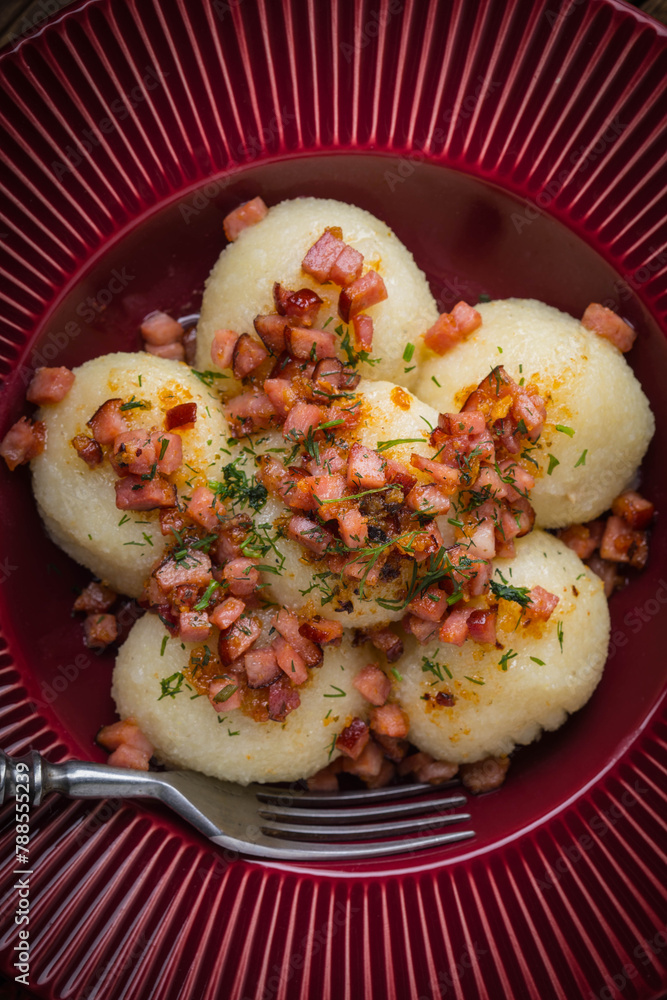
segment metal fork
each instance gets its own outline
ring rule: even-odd
[[[414,784],[370,790],[323,793],[308,792],[299,787],[283,788],[256,784],[245,787],[220,781],[192,771],[142,772],[82,761],[71,761],[53,765],[34,750],[19,760],[0,752],[0,804],[20,790],[27,792],[36,807],[49,792],[58,792],[71,798],[144,797],[161,801],[215,843],[239,854],[294,861],[359,859],[410,852],[460,841],[474,836],[473,830],[439,831],[440,827],[470,820],[470,814],[450,811],[455,807],[467,804],[462,794],[439,794],[455,784],[451,781],[439,786]],[[347,843],[351,840],[367,840],[371,843]],[[421,830],[434,831],[421,836]]]

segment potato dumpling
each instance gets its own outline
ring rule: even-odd
[[[161,681],[183,670],[195,645],[187,642],[183,650],[180,639],[168,638],[161,653],[163,642],[168,633],[156,615],[147,614],[137,622],[119,651],[114,672],[112,692],[121,718],[132,717],[156,749],[156,755],[160,761],[173,767],[191,768],[221,779],[247,784],[253,782],[295,781],[315,773],[340,754],[332,746],[336,737],[351,720],[364,712],[364,700],[351,682],[368,659],[364,650],[353,648],[346,638],[339,648],[325,647],[323,666],[311,669],[310,679],[298,688],[302,703],[281,722],[257,722],[239,709],[217,713],[206,696],[191,698],[192,692],[184,686],[178,695],[162,697]],[[214,648],[218,638],[212,638],[208,644]]]
[[[217,399],[185,364],[142,353],[117,353],[96,358],[73,370],[76,378],[72,389],[61,402],[42,407],[37,416],[47,427],[46,449],[32,461],[34,492],[47,532],[60,547],[119,592],[137,598],[153,566],[165,550],[166,540],[160,529],[158,510],[124,512],[117,509],[114,485],[118,478],[108,460],[92,469],[79,457],[71,442],[77,434],[91,435],[87,422],[107,399],[121,398],[127,403],[141,403],[122,411],[130,429],[157,427],[164,430],[166,411],[184,402],[197,403],[197,419],[192,428],[173,429],[182,439],[184,465],[169,477],[181,496],[218,475],[220,466],[228,460],[226,445],[229,430]]]
[[[329,572],[324,562],[314,562],[299,543],[288,538],[277,536],[276,527],[287,522],[291,515],[282,501],[271,496],[257,513],[251,510],[260,540],[273,539],[273,545],[260,559],[261,564],[273,568],[261,574],[268,598],[294,611],[301,609],[341,621],[345,627],[361,628],[401,619],[405,613],[402,602],[412,570],[410,562],[403,560],[401,576],[371,587]],[[426,474],[411,468],[410,458],[413,451],[431,457],[434,450],[428,443],[431,428],[437,424],[437,413],[405,390],[388,382],[373,382],[362,380],[354,393],[362,400],[363,419],[346,437],[349,447],[355,440],[375,450],[380,442],[403,440],[382,451],[387,458],[402,462],[419,479],[428,480]],[[256,470],[254,456],[269,452],[285,464],[290,451],[279,431],[255,435],[251,451],[244,441],[234,454],[246,476],[250,477]],[[399,600],[399,607],[391,611],[377,602]]]
[[[442,356],[431,355],[421,366],[416,393],[441,412],[458,411],[470,391],[499,363],[516,382],[536,387],[546,402],[547,420],[541,436],[530,456],[540,469],[526,459],[525,467],[538,476],[531,498],[539,526],[554,528],[587,521],[599,516],[628,485],[644,455],[654,431],[654,420],[646,396],[621,352],[608,341],[584,328],[577,319],[535,300],[506,299],[478,305],[483,323],[472,335]]]
[[[341,322],[337,310],[340,287],[332,283],[321,284],[301,270],[302,260],[327,227],[341,227],[344,241],[364,255],[364,272],[369,266],[377,270],[385,282],[388,298],[364,311],[374,319],[372,359],[379,359],[376,365],[361,364],[358,370],[368,378],[387,379],[409,386],[414,383],[417,371],[405,372],[416,363],[402,360],[408,342],[417,344],[419,336],[436,321],[437,309],[424,275],[415,263],[412,255],[384,223],[362,209],[330,199],[300,198],[283,202],[271,209],[262,221],[242,231],[236,241],[224,249],[208,278],[198,326],[196,366],[204,371],[211,368],[211,346],[214,334],[220,328],[254,334],[253,319],[260,314],[274,313],[273,285],[275,281],[293,291],[306,287],[315,290],[324,301],[316,325],[332,330]]]
[[[460,647],[436,641],[420,646],[410,637],[398,668],[404,680],[394,685],[396,697],[410,717],[409,740],[438,759],[462,763],[510,753],[516,744],[528,744],[544,730],[556,729],[589,699],[601,676],[607,654],[609,634],[609,614],[601,580],[590,571],[573,552],[549,534],[538,530],[517,541],[515,560],[495,559],[494,580],[501,581],[500,573],[511,586],[531,588],[538,585],[558,596],[559,602],[547,623],[516,624],[512,613],[504,620],[507,629],[498,628],[498,640],[502,648],[467,641]],[[455,700],[451,708],[434,701],[438,692],[452,694]],[[503,602],[510,612],[519,607],[512,602]]]

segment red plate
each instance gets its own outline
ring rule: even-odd
[[[137,320],[154,306],[192,313],[222,242],[221,217],[241,200],[260,193],[269,204],[299,194],[337,197],[359,204],[385,219],[414,252],[444,309],[466,295],[533,296],[579,316],[590,300],[609,301],[640,330],[631,361],[652,402],[659,428],[645,464],[643,488],[665,514],[667,275],[665,169],[666,32],[619,0],[410,1],[274,0],[90,0],[28,38],[0,61],[2,150],[13,167],[2,183],[0,341],[2,431],[23,412],[25,381],[35,364],[75,364],[109,350],[137,348]],[[517,755],[506,788],[470,803],[477,838],[467,844],[384,862],[333,865],[318,871],[228,858],[164,811],[113,801],[93,805],[52,799],[32,814],[29,984],[41,997],[66,998],[380,998],[658,998],[667,983],[665,636],[667,518],[654,531],[649,568],[633,586],[612,598],[613,652],[596,696],[563,729]],[[70,619],[71,588],[87,576],[46,540],[31,500],[28,474],[0,475],[4,527],[0,745],[14,754],[33,746],[53,759],[102,757],[92,742],[97,727],[114,713],[109,693],[112,659],[83,651],[79,624]],[[13,978],[17,939],[13,810],[3,816],[0,930],[4,970]]]

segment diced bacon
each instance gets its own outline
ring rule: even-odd
[[[334,333],[327,331],[308,328],[289,326],[285,332],[285,347],[291,356],[299,359],[308,360],[322,359],[335,357],[336,353],[337,340]]]
[[[482,493],[497,500],[505,499],[509,492],[508,485],[504,482],[499,473],[493,466],[487,465],[482,465],[473,486],[473,490],[477,493]]]
[[[28,387],[26,395],[28,401],[40,406],[60,402],[68,393],[74,384],[75,376],[73,372],[66,367],[42,367],[37,369]]]
[[[497,609],[476,609],[471,612],[467,620],[467,627],[469,636],[474,642],[481,643],[495,644],[496,640],[496,629]]]
[[[91,428],[95,440],[101,445],[111,445],[117,436],[127,430],[128,426],[120,408],[123,404],[123,400],[115,398],[105,401],[86,424]]]
[[[523,615],[524,618],[531,621],[548,621],[559,601],[558,597],[539,586],[535,586],[527,592],[530,602],[524,610]]]
[[[441,784],[452,779],[457,774],[459,767],[456,763],[444,761],[436,761],[428,754],[419,752],[404,759],[399,765],[398,770],[400,775],[414,774],[416,781],[422,783]]]
[[[398,738],[404,738],[408,735],[409,727],[409,719],[397,704],[386,704],[372,709],[370,715],[370,726],[371,730],[387,736]]]
[[[352,329],[355,349],[359,352],[364,351],[368,353],[372,352],[373,331],[373,319],[368,315],[363,313],[352,316]]]
[[[235,345],[232,362],[233,371],[236,378],[242,379],[257,368],[268,358],[269,354],[264,345],[245,333],[240,336]]]
[[[242,703],[242,690],[235,677],[231,676],[225,676],[209,681],[208,696],[209,700],[213,708],[221,715],[227,712],[240,708]]]
[[[195,326],[193,326],[185,332],[183,339],[183,345],[185,358],[184,359],[188,365],[194,367],[197,348],[197,330]]]
[[[313,492],[315,484],[315,479],[306,475],[302,470],[295,467],[290,467],[289,472],[291,483],[291,487],[285,496],[285,502],[292,510],[301,511],[313,511],[318,507]]]
[[[260,222],[268,214],[268,209],[262,198],[258,196],[242,204],[226,215],[223,221],[223,226],[227,239],[231,242],[235,241],[243,230]]]
[[[179,532],[186,526],[187,522],[184,514],[176,507],[160,509],[159,517],[161,533],[165,536],[173,535],[174,530]]]
[[[389,663],[396,662],[403,655],[403,643],[399,636],[388,628],[381,627],[370,630],[368,634],[371,642],[373,646],[385,654],[386,658]]]
[[[339,787],[337,775],[339,769],[334,769],[333,765],[337,764],[341,758],[338,758],[326,767],[312,775],[307,780],[308,790],[312,792],[330,792],[334,793],[338,791]]]
[[[384,759],[381,748],[374,741],[369,740],[355,760],[345,756],[343,763],[343,770],[358,777],[365,782],[372,782],[379,777],[383,770]]]
[[[252,433],[257,430],[269,428],[276,423],[276,411],[267,395],[263,393],[248,392],[232,398],[224,408],[225,415],[230,425],[230,431],[233,437],[241,437]]]
[[[101,464],[104,456],[101,447],[93,438],[83,434],[78,434],[70,441],[78,455],[90,468],[94,468]]]
[[[458,302],[450,313],[442,313],[436,322],[424,335],[425,345],[441,356],[458,343],[465,339],[481,325],[481,316],[477,311],[463,302]]]
[[[226,514],[226,510],[223,504],[215,493],[207,487],[199,486],[193,492],[186,504],[186,512],[195,522],[209,531],[214,531],[220,527],[221,521]]]
[[[528,390],[517,386],[514,390],[514,398],[511,409],[511,416],[518,425],[522,422],[528,437],[532,441],[536,441],[541,434],[546,416],[546,408],[543,401],[537,392]],[[525,433],[522,428],[521,433]]]
[[[341,319],[348,324],[355,315],[387,299],[388,295],[384,281],[377,271],[372,269],[343,289],[339,297],[338,311]]]
[[[459,646],[463,644],[468,635],[468,628],[467,621],[472,612],[468,609],[454,607],[451,611],[440,628],[439,633],[439,638],[443,642]]]
[[[329,272],[329,280],[340,286],[347,286],[351,284],[360,277],[362,270],[364,257],[361,253],[349,245],[345,243],[344,248],[336,258]]]
[[[311,459],[307,462],[307,469],[314,477],[327,476],[332,476],[345,470],[347,466],[347,459],[337,447],[331,446],[319,449],[319,463],[315,458]]]
[[[653,517],[655,508],[653,503],[647,500],[633,490],[627,490],[614,500],[612,504],[612,510],[613,514],[622,518],[629,527],[639,530],[647,528]]]
[[[448,495],[441,486],[431,485],[424,486],[416,485],[410,492],[406,498],[406,504],[412,509],[421,513],[434,515],[445,514],[450,510],[451,502]]]
[[[632,530],[622,518],[612,514],[607,520],[600,546],[600,556],[604,559],[629,563],[635,568],[642,569],[646,562],[648,557],[648,546],[645,532]]]
[[[381,748],[386,758],[395,763],[401,762],[405,757],[407,753],[409,745],[408,741],[403,739],[392,737],[374,732],[374,738]]]
[[[95,741],[110,752],[124,744],[132,747],[142,752],[149,758],[152,754],[154,749],[152,745],[144,735],[135,721],[129,718],[100,728]]]
[[[204,611],[181,611],[179,617],[179,632],[181,640],[187,642],[198,642],[206,640],[209,636],[211,632],[211,627],[208,616]]]
[[[315,618],[308,619],[299,626],[299,633],[314,643],[321,646],[326,645],[331,645],[335,647],[340,646],[343,635],[343,625],[339,622],[333,621],[316,616]]]
[[[366,545],[368,538],[368,522],[366,518],[362,516],[358,508],[354,507],[338,517],[339,533],[341,539],[344,545],[351,549],[361,548]]]
[[[276,659],[274,648],[267,647],[249,651],[245,654],[244,663],[249,687],[254,689],[268,686],[280,677],[280,669]]]
[[[257,618],[245,616],[238,619],[225,631],[221,631],[218,646],[219,655],[222,662],[228,665],[241,658],[260,636],[262,629],[261,622]]]
[[[269,718],[274,721],[283,722],[291,712],[299,707],[300,703],[300,696],[298,691],[290,682],[286,676],[281,678],[269,687],[269,702],[268,706]]]
[[[344,366],[338,358],[323,358],[317,364],[313,373],[313,379],[324,383],[334,389],[346,392],[355,388],[361,380],[361,375]]]
[[[468,556],[472,559],[492,559],[496,553],[496,548],[495,527],[492,521],[484,519],[476,525],[470,537],[470,544],[467,551]]]
[[[411,533],[409,541],[405,545],[396,539],[395,543],[397,548],[413,558],[419,563],[423,562],[443,547],[443,539],[436,522],[434,521],[426,526],[424,530],[413,536]]]
[[[503,558],[512,559],[516,557],[516,548],[514,540],[505,541],[501,540],[497,540],[496,553],[496,558]]]
[[[461,765],[460,770],[461,781],[466,789],[474,794],[479,794],[497,789],[503,784],[510,765],[510,757],[498,758],[490,757],[483,760]]]
[[[263,342],[272,355],[277,356],[285,351],[285,332],[288,328],[288,322],[281,316],[273,314],[257,315],[254,320],[254,327]]]
[[[230,592],[235,596],[244,597],[250,595],[256,587],[259,581],[259,574],[255,562],[247,558],[236,558],[223,567],[223,577],[229,584]]]
[[[150,755],[145,754],[140,750],[127,744],[122,744],[109,755],[107,762],[108,766],[117,767],[135,770],[148,771]]]
[[[370,449],[356,441],[350,450],[348,459],[347,476],[348,485],[356,491],[382,487],[387,483],[384,469],[384,460],[379,452]]]
[[[358,425],[364,415],[360,405],[353,403],[348,407],[328,406],[325,411],[325,419],[326,423],[335,426],[337,434],[344,434]]]
[[[472,410],[457,413],[449,413],[441,415],[439,419],[440,425],[452,435],[475,435],[483,433],[486,428],[486,419],[482,411]]]
[[[123,474],[127,473],[140,476],[150,474],[153,465],[156,465],[157,459],[155,447],[155,439],[151,437],[148,431],[142,429],[126,430],[116,437],[113,444],[112,463],[118,474]]]
[[[609,598],[615,589],[622,581],[618,574],[616,562],[603,559],[597,554],[587,560],[587,565],[603,582],[605,595]]]
[[[118,595],[110,588],[102,583],[93,581],[85,587],[75,600],[73,606],[73,611],[83,611],[89,613],[100,613],[108,611],[116,600]]]
[[[557,534],[559,538],[565,545],[571,549],[583,560],[587,559],[594,554],[600,543],[601,539],[601,534],[591,530],[591,526],[587,524],[579,524],[560,530]],[[591,522],[603,528],[602,521]]]
[[[46,428],[44,423],[40,421],[32,421],[25,417],[21,417],[9,430],[0,444],[0,452],[10,470],[14,470],[19,465],[25,464],[42,452],[44,447],[46,436]]]
[[[384,471],[387,483],[399,485],[405,493],[409,493],[417,483],[417,478],[410,474],[408,470],[403,464],[391,459],[385,459]]]
[[[583,326],[587,329],[610,341],[623,353],[628,352],[632,347],[637,335],[635,330],[625,322],[614,312],[598,303],[590,303],[585,310],[581,321]]]
[[[155,311],[147,316],[142,323],[140,329],[143,340],[148,344],[154,346],[162,346],[182,341],[184,333],[183,327],[175,319],[160,311]]]
[[[164,475],[169,475],[177,471],[183,463],[183,457],[182,440],[180,435],[167,432],[156,434],[153,432],[155,439],[155,449],[157,460],[157,471]]]
[[[347,487],[346,480],[342,475],[325,474],[319,476],[307,477],[303,480],[311,490],[315,501],[315,505],[324,520],[329,519],[326,515],[338,504],[334,504],[326,510],[319,510],[322,504],[329,501],[344,499]]]
[[[226,369],[231,368],[237,343],[239,339],[239,334],[229,329],[215,331],[211,345],[211,358],[213,365],[220,369]]]
[[[184,559],[178,560],[169,555],[154,571],[153,575],[163,592],[169,594],[175,587],[187,584],[197,587],[206,587],[211,581],[211,561],[209,556],[199,550],[189,549]]]
[[[260,460],[260,465],[256,475],[260,483],[272,494],[278,496],[286,502],[294,487],[294,481],[285,467],[271,455],[263,455]]]
[[[482,323],[482,318],[479,312],[463,301],[459,301],[452,310],[451,314],[456,323],[457,327],[464,337],[466,337],[477,329]]]
[[[297,687],[308,680],[308,672],[306,662],[300,653],[288,642],[280,635],[273,640],[272,647],[275,657],[278,666],[292,682]]]
[[[321,648],[300,633],[300,624],[296,615],[283,608],[272,621],[273,626],[280,635],[301,655],[308,666],[316,666],[321,663],[323,656]]]
[[[152,510],[156,509],[174,507],[177,501],[176,487],[161,476],[156,475],[152,480],[143,481],[140,476],[129,475],[115,482],[116,506],[119,510]]]
[[[343,576],[358,580],[364,580],[364,585],[373,587],[379,582],[382,569],[387,559],[387,551],[381,551],[379,556],[371,554],[365,555],[352,555],[343,567]]]
[[[438,622],[430,622],[419,618],[413,615],[406,615],[402,621],[403,627],[406,632],[413,634],[420,644],[425,644],[429,642],[438,629]]]
[[[194,426],[197,418],[197,402],[186,402],[171,408],[165,413],[165,425],[168,432],[175,428],[184,428]]]
[[[432,475],[438,485],[450,493],[456,492],[459,487],[460,474],[458,470],[426,458],[423,456],[413,453],[411,457],[411,465],[416,468],[426,472]]]
[[[209,616],[210,622],[222,631],[230,627],[241,615],[245,609],[245,603],[237,597],[229,597],[216,606]]]
[[[277,312],[281,315],[297,321],[300,326],[311,326],[314,322],[320,307],[323,301],[319,295],[309,288],[303,288],[295,292],[291,292],[276,282],[273,287],[273,294]]]
[[[266,379],[264,382],[264,390],[279,417],[286,418],[291,408],[295,406],[298,401],[298,397],[292,386],[291,382],[285,379]]]
[[[324,554],[329,546],[334,542],[334,536],[320,525],[304,516],[294,515],[287,524],[287,536],[318,555]]]
[[[83,623],[85,644],[89,648],[100,650],[105,648],[116,640],[118,636],[118,628],[116,616],[112,614],[89,614]]]
[[[354,686],[366,700],[375,706],[383,706],[388,697],[391,689],[391,682],[376,663],[365,665],[353,681]]]
[[[437,622],[441,620],[447,609],[447,595],[445,591],[439,589],[434,583],[418,597],[412,600],[407,608],[408,612],[423,620]]]
[[[345,727],[338,736],[335,744],[336,748],[344,755],[352,759],[357,759],[369,742],[370,734],[368,726],[362,719],[355,717],[348,726]]]
[[[330,279],[330,272],[337,259],[345,248],[347,246],[340,237],[340,229],[327,228],[319,239],[310,247],[301,264],[303,270],[322,284]]]
[[[509,512],[514,523],[513,535],[509,537],[521,537],[528,533],[532,530],[536,517],[534,509],[528,500],[523,497],[519,497],[512,502]],[[503,514],[503,525],[507,526],[505,516],[506,511]]]
[[[181,361],[185,361],[185,351],[182,343],[178,342],[162,345],[157,345],[145,344],[145,351],[155,356],[169,360]]]
[[[314,433],[319,425],[324,422],[324,414],[320,407],[313,404],[299,402],[289,412],[283,427],[283,438],[294,442],[304,440],[309,433]]]

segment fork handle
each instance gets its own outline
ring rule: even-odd
[[[33,749],[23,758],[13,758],[0,751],[0,804],[16,795],[17,787],[28,791],[32,805],[38,806],[45,795],[53,791],[72,798],[134,797],[139,796],[160,798],[160,784],[151,773],[111,767],[107,765],[82,761],[69,761],[59,764],[49,762]]]

